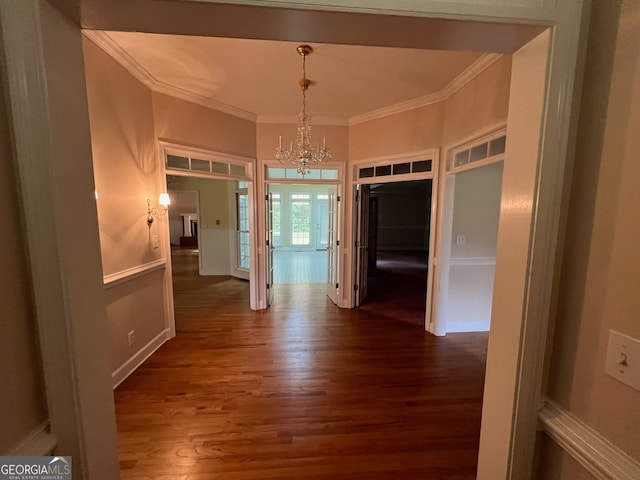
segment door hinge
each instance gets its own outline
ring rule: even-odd
[[[336,283],[336,284],[335,288],[338,289],[339,287],[339,283]]]
[[[269,196],[267,193],[265,196],[265,200],[268,201],[269,200]]]
[[[337,197],[337,202],[340,202],[341,201],[341,197],[339,194]]]
[[[355,244],[356,249],[358,246],[358,242],[356,239]]]
[[[270,246],[270,242],[268,238],[266,241],[266,246]]]
[[[359,191],[356,191],[355,200],[357,203],[359,199]]]
[[[354,286],[354,291],[357,291],[358,290],[358,286],[356,283]]]
[[[340,245],[340,241],[338,239],[336,242],[336,246],[339,246]]]
[[[271,284],[267,283],[266,288],[269,289],[270,289],[270,285]]]

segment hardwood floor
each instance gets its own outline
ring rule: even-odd
[[[375,312],[338,309],[324,297],[324,285],[279,285],[275,304],[268,311],[253,312],[248,309],[248,283],[229,277],[200,277],[193,275],[188,255],[174,263],[174,284],[178,337],[168,342],[115,391],[122,478],[143,480],[355,479],[475,479],[487,339],[487,334],[452,334],[438,339],[404,322],[377,319]]]

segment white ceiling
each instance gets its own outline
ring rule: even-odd
[[[299,43],[274,41],[121,32],[109,32],[105,34],[136,63],[160,83],[262,116],[280,116],[295,117],[301,108],[301,93],[298,82],[302,76],[302,59],[295,50]],[[307,77],[314,82],[307,95],[307,112],[313,117],[326,117],[343,120],[439,92],[482,57],[480,53],[326,44],[313,44],[314,53],[307,58]]]

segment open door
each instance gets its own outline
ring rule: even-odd
[[[265,197],[266,205],[265,209],[266,245],[266,294],[267,306],[272,305],[274,296],[274,263],[273,254],[274,250],[273,231],[273,201],[272,194],[269,189],[269,185],[265,185],[265,189],[266,193]]]
[[[368,261],[369,213],[370,185],[360,185],[356,195],[357,227],[357,240],[356,245],[357,251],[356,280],[357,278],[356,291],[356,306],[360,306],[367,294]]]
[[[327,295],[335,305],[338,303],[338,276],[337,265],[339,240],[337,235],[338,231],[338,214],[339,210],[338,205],[339,199],[337,186],[330,186],[328,193],[328,224],[327,247]]]

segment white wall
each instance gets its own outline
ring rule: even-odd
[[[446,303],[441,310],[446,320],[446,332],[488,331],[490,326],[498,227],[499,221],[503,163],[500,162],[464,172],[455,175],[453,210],[448,278],[448,284],[440,287],[447,290]],[[464,235],[465,245],[457,245],[457,235]]]

